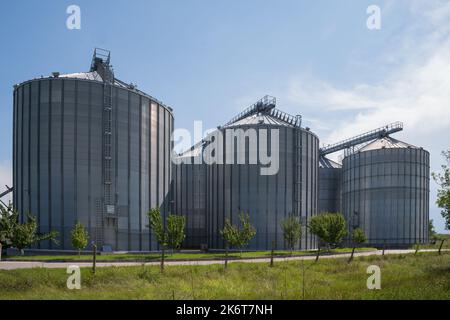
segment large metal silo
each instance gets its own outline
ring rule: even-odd
[[[334,213],[341,212],[341,181],[342,167],[340,164],[333,161],[321,155],[319,163],[319,183],[318,206],[318,212],[321,213],[326,212],[330,212]]]
[[[206,166],[202,161],[202,143],[199,143],[190,150],[174,158],[174,181],[175,185],[174,192],[174,200],[175,206],[174,213],[185,216],[186,220],[186,237],[182,245],[185,248],[190,248],[197,249],[203,247],[207,244],[206,229],[206,199],[207,195],[206,174]]]
[[[305,225],[317,212],[318,200],[318,169],[319,141],[316,135],[306,129],[300,127],[300,117],[290,116],[276,109],[274,98],[266,97],[217,130],[223,138],[223,149],[214,150],[214,155],[205,153],[204,158],[215,157],[217,161],[206,165],[207,200],[206,204],[208,244],[210,248],[223,249],[225,244],[220,233],[224,226],[225,220],[229,219],[234,225],[238,223],[239,212],[249,213],[252,224],[257,228],[256,237],[250,242],[249,249],[264,250],[270,249],[273,242],[277,249],[286,249],[280,222],[290,216],[295,216]],[[261,169],[266,167],[260,155],[265,153],[274,155],[277,144],[278,170],[272,174],[262,174]],[[315,237],[304,227],[302,239],[296,248],[309,249],[316,247]],[[213,133],[206,139],[205,150],[210,142],[218,137]],[[256,163],[251,163],[249,154],[257,154]],[[267,137],[267,143],[262,143],[262,136]],[[226,158],[233,154],[231,164]],[[275,144],[271,139],[278,135]],[[242,157],[243,163],[239,163],[238,157]]]
[[[150,96],[115,78],[109,66],[109,57],[95,53],[90,72],[62,75],[55,73],[52,77],[30,80],[14,87],[14,153],[13,157],[14,205],[23,219],[27,212],[37,216],[41,232],[58,231],[60,235],[60,244],[56,246],[49,243],[41,243],[40,248],[71,249],[70,232],[77,220],[88,228],[91,241],[95,241],[99,247],[108,245],[117,250],[145,250],[156,249],[156,243],[151,238],[146,213],[151,207],[160,206],[165,214],[171,209],[170,193],[172,186],[172,174],[170,156],[172,146],[170,137],[173,129],[173,117],[171,109]]]
[[[416,243],[426,243],[428,239],[429,201],[429,153],[422,149],[386,136],[370,143],[343,159],[343,209],[349,225],[349,232],[356,227],[362,228],[365,232],[370,245],[377,245],[404,246]]]

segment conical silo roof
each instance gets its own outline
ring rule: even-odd
[[[342,166],[341,164],[330,159],[326,157],[322,156],[319,159],[319,167],[322,168],[331,168],[338,169],[342,168]]]
[[[375,140],[369,143],[357,151],[361,152],[373,150],[383,149],[387,149],[410,148],[419,149],[419,147],[415,146],[399,140],[393,138],[389,136],[387,136]]]

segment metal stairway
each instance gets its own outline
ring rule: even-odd
[[[395,122],[385,126],[365,133],[342,141],[322,148],[320,148],[320,155],[324,156],[325,155],[333,153],[341,150],[346,149],[352,148],[366,142],[382,137],[384,137],[392,133],[398,132],[403,130],[403,123],[399,122]]]

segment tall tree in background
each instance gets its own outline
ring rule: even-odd
[[[432,175],[433,178],[440,188],[437,195],[437,202],[438,207],[442,209],[441,213],[445,221],[445,228],[450,231],[450,150],[441,152],[444,158],[445,158],[446,164],[441,165],[442,172],[439,173],[433,172]]]

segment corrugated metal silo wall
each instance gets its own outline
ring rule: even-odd
[[[25,82],[14,90],[14,160],[13,177],[15,190],[14,195],[14,206],[23,215],[28,212],[38,217],[40,232],[59,231],[61,244],[41,243],[39,248],[71,249],[70,232],[77,220],[87,227],[91,240],[95,240],[96,228],[103,230],[105,243],[117,250],[147,250],[156,248],[156,242],[150,240],[146,213],[150,207],[160,206],[166,214],[170,208],[170,190],[172,186],[170,154],[171,147],[170,136],[173,129],[173,116],[166,108],[135,92],[117,87],[113,89],[113,168],[112,183],[117,203],[118,219],[102,219],[97,222],[97,215],[102,213],[103,182],[102,178],[103,148],[102,120],[103,116],[103,84],[95,81],[52,78]]]
[[[182,246],[185,248],[198,248],[207,243],[206,234],[206,198],[207,194],[206,185],[206,164],[195,164],[193,158],[188,158],[193,161],[189,163],[174,164],[174,177],[176,186],[174,191],[175,209],[175,214],[186,216],[186,237]]]
[[[251,222],[257,228],[257,234],[246,249],[267,250],[271,248],[273,240],[277,249],[286,249],[281,228],[281,221],[290,215],[301,216],[302,222],[306,225],[311,217],[317,214],[318,198],[318,162],[319,142],[317,137],[308,131],[285,126],[278,127],[274,126],[256,125],[258,126],[243,126],[238,128],[246,130],[250,128],[257,129],[267,129],[270,142],[270,129],[279,129],[279,172],[274,175],[260,175],[260,169],[264,166],[257,164],[237,164],[236,158],[234,164],[217,164],[207,165],[207,228],[208,244],[209,248],[223,249],[225,244],[220,233],[224,226],[225,219],[230,219],[231,223],[237,224],[239,211],[249,213]],[[299,247],[305,249],[316,248],[316,238],[310,234],[307,228],[303,228],[303,236]],[[240,146],[245,148],[246,159],[248,159],[249,148],[258,148],[257,143],[249,146],[248,139],[245,144]],[[297,179],[299,190],[295,196],[294,185]],[[295,179],[295,165],[299,165],[298,178]],[[235,145],[235,151],[239,146]],[[224,146],[224,157],[226,151]]]
[[[406,148],[373,150],[354,154],[344,159],[343,174],[343,207],[349,226],[349,233],[354,226],[360,226],[365,232],[370,245],[408,245],[416,243],[424,243],[428,241],[429,201],[429,153],[422,149]]]
[[[319,168],[319,201],[318,199],[319,207],[319,213],[326,212],[341,212],[341,177],[342,169],[338,168]]]

